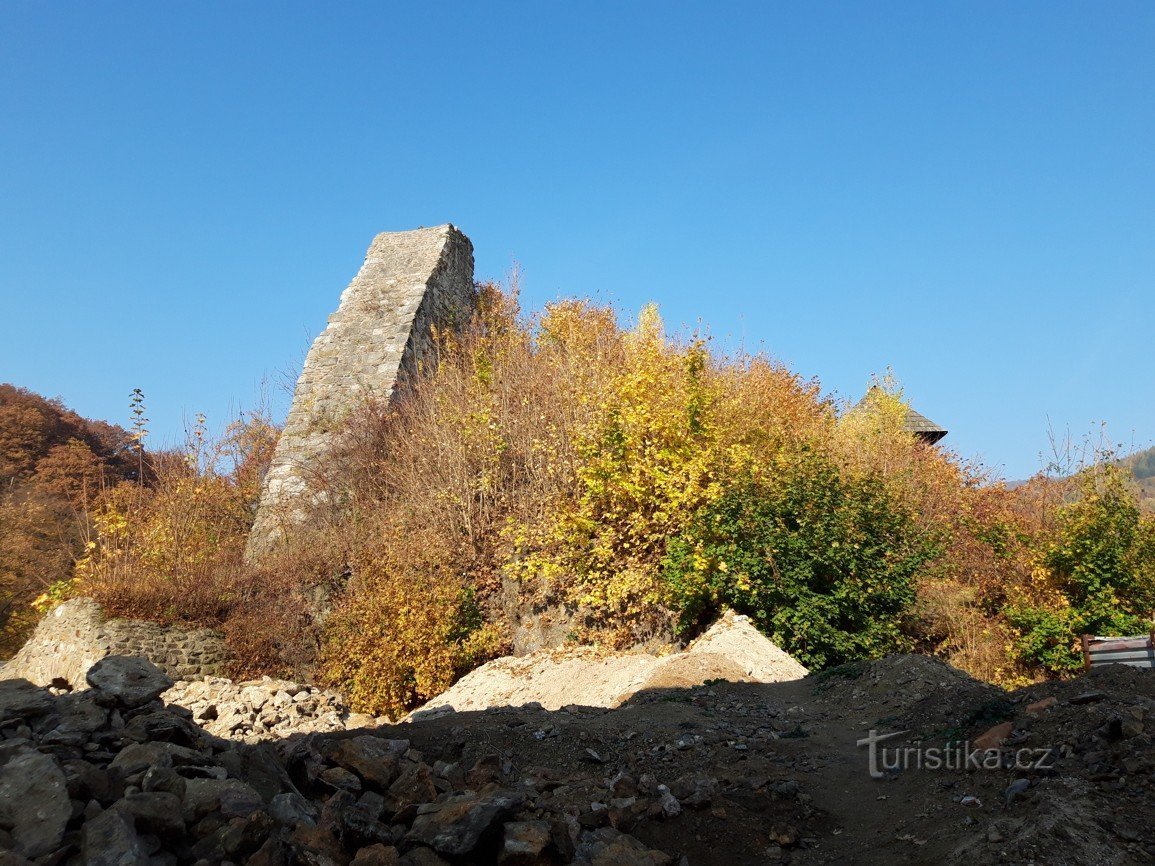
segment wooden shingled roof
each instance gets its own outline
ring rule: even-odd
[[[929,444],[934,444],[947,435],[947,430],[939,426],[912,408],[908,407],[903,425],[905,430],[914,434]]]
[[[948,431],[941,427],[912,408],[907,406],[903,427],[906,432],[912,433],[928,444],[934,444],[947,435]],[[870,405],[878,386],[872,386],[867,393],[855,407],[855,409]]]

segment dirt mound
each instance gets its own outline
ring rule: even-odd
[[[744,671],[743,681],[762,682],[780,682],[803,678],[809,673],[808,669],[757,630],[749,618],[728,611],[706,633],[690,644],[686,651],[686,655],[714,654],[726,657]]]
[[[807,675],[807,669],[757,631],[748,617],[727,613],[684,652],[661,656],[642,652],[610,653],[590,648],[539,651],[523,657],[506,657],[495,660],[474,671],[410,716],[415,719],[438,712],[478,710],[490,707],[538,704],[548,710],[571,705],[615,708],[641,690],[660,688],[685,688],[716,680],[739,682],[779,682],[799,679]]]
[[[815,692],[820,704],[834,718],[873,716],[870,721],[877,727],[912,730],[925,737],[957,733],[969,725],[1001,720],[1010,707],[1003,690],[977,680],[938,659],[913,655],[896,655],[872,662],[856,662],[827,670],[817,676]]]

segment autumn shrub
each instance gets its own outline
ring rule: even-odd
[[[1014,488],[906,430],[907,404],[897,384],[883,376],[857,406],[843,406],[765,355],[720,354],[705,335],[669,336],[655,308],[645,308],[634,326],[622,328],[612,307],[561,300],[526,316],[514,291],[480,285],[476,317],[462,332],[434,334],[435,349],[387,401],[368,401],[344,419],[330,456],[309,467],[315,493],[308,514],[256,568],[242,563],[245,537],[276,432],[265,421],[239,425],[217,444],[196,427],[187,449],[149,454],[140,444],[143,409],[137,400],[125,472],[110,485],[91,441],[48,436],[37,415],[0,412],[0,461],[41,492],[1,502],[20,518],[25,549],[74,550],[35,540],[36,510],[77,502],[79,534],[89,540],[70,579],[116,614],[220,626],[248,674],[309,671],[345,692],[358,709],[394,716],[437,693],[466,671],[509,648],[522,615],[560,612],[572,625],[569,639],[618,647],[691,638],[725,606],[748,613],[767,634],[815,669],[904,649],[933,653],[983,679],[1010,685],[1071,670],[1079,630],[1135,630],[1152,603],[1152,523],[1134,508],[1133,491],[1103,468],[1074,480],[1051,474]],[[63,552],[56,567],[67,574],[72,552]]]
[[[1146,634],[1155,618],[1155,519],[1141,513],[1137,493],[1117,464],[1111,462],[1086,468],[1076,477],[1078,497],[1058,509],[1056,531],[1037,552],[1037,562],[1032,581],[1014,589],[1006,609],[1008,620],[1018,634],[1016,648],[1021,657],[1051,672],[1075,671],[1082,665],[1076,638],[1082,634],[1117,635]]]
[[[144,481],[124,481],[100,495],[88,514],[91,530],[84,553],[76,562],[68,593],[93,596],[109,615],[222,629],[236,659],[234,674],[285,673],[303,675],[315,656],[317,640],[306,588],[298,582],[296,571],[245,564],[243,554],[263,476],[278,433],[263,413],[253,413],[230,424],[219,439],[209,435],[200,417],[181,450],[153,452],[136,449]]]
[[[772,459],[783,445],[829,422],[829,408],[817,398],[815,387],[764,358],[721,359],[711,356],[703,339],[676,342],[667,337],[655,308],[645,308],[635,329],[621,335],[621,363],[604,379],[601,392],[590,396],[584,423],[571,431],[578,461],[570,484],[560,491],[548,520],[520,528],[515,538],[516,557],[507,570],[524,584],[545,583],[570,605],[586,610],[591,627],[581,636],[620,646],[669,634],[678,614],[660,568],[668,541],[682,531],[699,511],[722,496],[735,479]]]
[[[538,315],[522,318],[514,296],[483,286],[479,314],[467,332],[443,340],[436,365],[423,378],[406,384],[391,404],[368,406],[350,421],[337,454],[319,474],[325,491],[312,519],[294,534],[298,547],[330,551],[330,573],[344,569],[352,575],[333,615],[325,624],[326,678],[376,709],[414,700],[424,686],[462,671],[462,659],[477,662],[506,647],[519,610],[559,606],[577,615],[576,638],[620,645],[670,636],[677,614],[660,570],[667,543],[743,469],[764,462],[787,443],[833,423],[831,406],[817,397],[817,387],[762,357],[714,358],[704,339],[671,340],[653,308],[645,310],[633,330],[621,329],[611,309],[574,300],[550,304]],[[468,598],[489,628],[465,650],[447,629],[429,631],[435,624],[456,621],[462,598]],[[413,592],[422,595],[425,616],[397,620],[388,613]],[[371,651],[355,635],[388,633],[394,646]],[[420,658],[425,649],[433,673],[420,674],[398,658]]]
[[[147,454],[148,483],[122,483],[102,494],[90,514],[94,529],[85,556],[77,563],[76,577],[85,592],[94,596],[113,614],[158,620],[200,622],[221,621],[233,604],[227,584],[239,571],[254,504],[259,493],[260,472],[253,467],[268,461],[275,432],[262,417],[232,424],[220,441],[210,441],[200,418],[182,451]]]
[[[498,627],[484,622],[473,590],[452,567],[454,552],[445,549],[448,538],[423,532],[406,545],[382,545],[373,559],[355,563],[353,581],[342,603],[326,621],[319,671],[324,680],[342,685],[351,703],[363,711],[396,717],[409,708],[440,693],[460,675],[501,650],[505,643]]]

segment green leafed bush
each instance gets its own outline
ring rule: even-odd
[[[1083,471],[1078,478],[1078,497],[1058,511],[1056,532],[1040,553],[1035,580],[1040,586],[1031,598],[1018,600],[1007,607],[1006,616],[1018,632],[1016,651],[1023,660],[1054,673],[1073,671],[1082,665],[1077,646],[1079,634],[1118,636],[1144,634],[1150,629],[1155,607],[1155,521],[1141,514],[1136,493],[1119,466],[1106,461]]]
[[[726,605],[751,616],[764,632],[810,667],[817,669],[910,648],[911,643],[903,630],[904,616],[915,599],[914,577],[920,566],[935,554],[930,542],[917,529],[913,514],[889,493],[880,479],[870,475],[852,476],[819,452],[805,450],[782,461],[779,474],[767,481],[751,481],[733,488],[708,508],[669,546],[662,572],[682,610],[682,629],[690,630]]]

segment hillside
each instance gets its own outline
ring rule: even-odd
[[[35,619],[32,600],[72,578],[73,562],[82,554],[91,530],[86,516],[102,492],[137,475],[138,461],[129,433],[115,425],[83,418],[56,400],[49,399],[10,384],[0,384],[0,657],[6,657],[16,650]]]
[[[1140,494],[1148,510],[1155,510],[1155,446],[1138,452],[1122,460],[1122,465],[1129,470],[1140,490]]]

